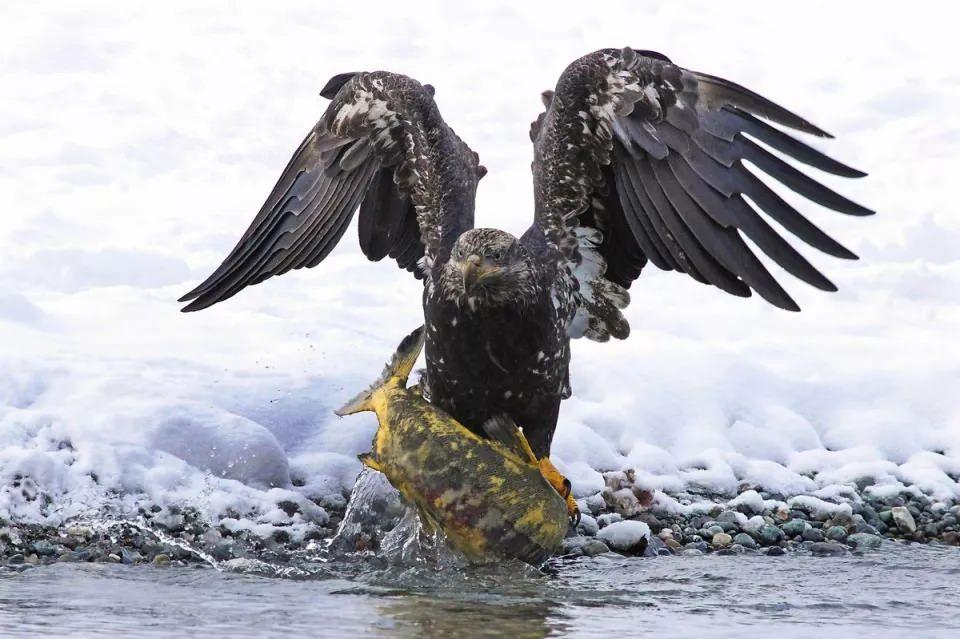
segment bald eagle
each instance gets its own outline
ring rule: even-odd
[[[803,197],[850,216],[873,213],[805,175],[780,155],[842,177],[860,177],[865,174],[832,159],[786,132],[786,128],[819,137],[831,137],[824,130],[752,91],[727,80],[677,66],[661,54],[627,48],[599,50],[575,61],[562,73],[554,91],[543,92],[544,110],[531,127],[535,205],[532,225],[519,239],[498,229],[474,228],[474,202],[478,182],[486,172],[473,152],[444,121],[433,98],[433,88],[401,75],[381,71],[338,74],[320,92],[331,104],[300,145],[250,227],[216,271],[183,298],[186,312],[206,308],[274,275],[319,264],[340,240],[357,208],[360,249],[372,261],[389,257],[424,281],[422,300],[426,330],[426,391],[430,400],[479,433],[489,418],[506,413],[522,426],[537,457],[548,455],[562,399],[569,397],[570,338],[586,337],[598,341],[627,338],[630,328],[621,311],[629,302],[628,288],[648,262],[743,298],[754,292],[780,309],[800,309],[754,254],[745,238],[790,274],[817,288],[831,292],[837,288],[768,224],[767,217],[800,240],[832,256],[856,260],[856,256],[814,225],[746,167],[745,161]]]

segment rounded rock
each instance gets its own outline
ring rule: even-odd
[[[811,552],[815,555],[822,556],[832,556],[846,554],[847,550],[846,546],[833,542],[814,542],[810,547]]]
[[[840,542],[845,541],[848,535],[846,528],[842,526],[831,526],[826,532],[825,536],[828,540]]]
[[[733,542],[742,546],[749,549],[756,549],[757,545],[756,541],[749,535],[745,533],[739,533],[733,537]]]
[[[784,533],[777,527],[766,523],[759,531],[758,535],[760,543],[766,546],[775,545],[779,543],[784,537]]]
[[[809,524],[805,521],[801,519],[792,519],[782,525],[781,529],[786,536],[792,538],[799,535],[802,535],[805,530],[809,528]]]
[[[643,522],[630,520],[610,523],[599,531],[597,537],[611,548],[618,551],[630,554],[641,554],[645,549],[651,534],[649,526]]]
[[[856,533],[846,537],[846,542],[858,550],[869,549],[875,549],[880,547],[882,543],[881,537],[868,533]]]
[[[903,533],[914,533],[918,529],[913,515],[908,508],[901,506],[891,508],[891,516],[893,524]]]
[[[807,528],[802,534],[802,538],[806,541],[810,541],[816,543],[824,541],[824,535],[819,529],[813,528]]]
[[[730,545],[733,541],[731,536],[725,532],[720,532],[713,535],[711,543],[715,548],[724,548]]]

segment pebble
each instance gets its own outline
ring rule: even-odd
[[[650,535],[650,528],[642,522],[630,520],[613,522],[600,530],[597,537],[611,548],[618,551],[630,554],[640,554],[646,549]]]
[[[734,543],[749,549],[756,549],[757,545],[756,541],[748,534],[744,533],[739,533],[733,537],[733,541]]]
[[[785,554],[785,550],[778,546],[773,546],[765,550],[765,554],[768,556],[781,556]]]
[[[875,549],[880,547],[882,543],[882,538],[876,535],[865,533],[854,533],[846,538],[847,543],[853,545],[857,550],[870,549]]]
[[[57,551],[57,547],[48,541],[43,540],[32,543],[31,547],[36,554],[40,556],[53,556]]]
[[[589,536],[595,536],[600,528],[596,519],[588,514],[581,514],[581,519],[578,525],[578,530],[581,534]]]
[[[672,553],[664,541],[657,536],[652,536],[648,538],[648,543],[643,552],[643,557],[650,557],[671,555]]]
[[[624,520],[620,514],[616,513],[607,513],[600,516],[596,518],[598,524],[601,529],[608,525]]]
[[[726,555],[736,555],[743,554],[748,551],[744,546],[735,543],[727,548],[721,549],[717,554]]]
[[[162,567],[170,565],[171,561],[169,556],[161,553],[155,556],[152,562],[153,566]]]
[[[729,546],[732,542],[732,537],[728,534],[724,532],[720,532],[713,535],[711,543],[715,548],[723,548]]]
[[[687,548],[682,551],[682,556],[699,556],[705,554],[701,550],[694,548]]]
[[[581,547],[584,555],[591,557],[609,552],[609,547],[601,541],[597,539],[591,539]]]
[[[818,542],[824,542],[824,534],[820,530],[811,527],[804,530],[801,536],[805,541]]]
[[[791,520],[783,524],[781,528],[783,532],[787,537],[792,538],[802,534],[809,526],[806,521],[799,519],[791,519]]]
[[[823,556],[828,556],[846,554],[847,550],[846,546],[833,542],[815,542],[810,545],[810,550],[814,555]]]
[[[761,544],[768,546],[778,544],[784,537],[784,533],[780,529],[773,525],[769,524],[765,524],[760,530],[758,534]]]
[[[914,517],[910,511],[910,510],[905,507],[900,506],[891,509],[891,514],[893,522],[901,532],[907,533],[911,533],[915,532],[917,528]]]
[[[845,541],[848,535],[846,527],[835,525],[826,530],[825,535],[827,539],[834,541],[841,542]]]

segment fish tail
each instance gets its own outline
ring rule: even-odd
[[[373,399],[375,394],[382,388],[393,385],[405,385],[412,369],[422,349],[424,341],[423,325],[415,330],[403,339],[394,355],[385,367],[380,377],[367,389],[356,396],[335,412],[341,416],[374,409]]]

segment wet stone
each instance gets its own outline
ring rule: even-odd
[[[882,543],[882,538],[876,535],[865,533],[855,533],[847,537],[846,542],[859,550],[868,549],[875,549],[880,547]]]
[[[915,532],[917,528],[914,517],[910,510],[902,506],[900,507],[895,507],[891,509],[891,516],[893,524],[903,533],[911,533]]]
[[[768,546],[777,544],[784,538],[784,534],[780,529],[775,526],[770,524],[765,524],[760,530],[758,534],[759,540],[762,545]]]
[[[825,536],[828,540],[840,542],[845,541],[848,535],[846,528],[842,526],[835,525],[826,530]]]
[[[609,548],[601,541],[591,537],[581,548],[583,554],[589,557],[591,557],[609,552]]]
[[[802,535],[804,531],[808,528],[808,524],[803,519],[791,519],[791,520],[783,524],[781,528],[784,534],[788,537],[792,538],[799,535]]]
[[[709,547],[707,543],[703,541],[696,541],[684,545],[684,550],[698,550],[701,554],[708,551]]]
[[[846,546],[833,542],[815,542],[810,546],[810,550],[814,555],[821,556],[833,556],[846,554],[847,550]]]
[[[672,554],[671,551],[665,542],[657,536],[651,536],[648,540],[647,545],[643,552],[643,557],[652,557]]]
[[[43,540],[32,543],[31,547],[34,552],[40,556],[53,556],[57,551],[57,547],[48,541]]]
[[[728,534],[724,532],[714,534],[712,538],[711,543],[715,548],[723,548],[729,546],[732,542],[732,537]]]
[[[728,547],[718,550],[716,554],[723,556],[739,555],[744,553],[745,551],[744,547],[738,544],[733,544]]]
[[[734,543],[749,549],[756,549],[757,545],[756,541],[749,535],[745,533],[739,533],[732,538]]]
[[[809,528],[803,531],[801,536],[805,541],[818,542],[824,542],[824,534],[819,530],[815,528]]]
[[[599,530],[599,525],[596,519],[587,514],[582,514],[580,523],[578,524],[577,529],[581,534],[589,536],[595,536]]]
[[[620,514],[616,513],[607,513],[600,516],[596,518],[600,529],[610,524],[618,522],[623,520],[623,518]]]

